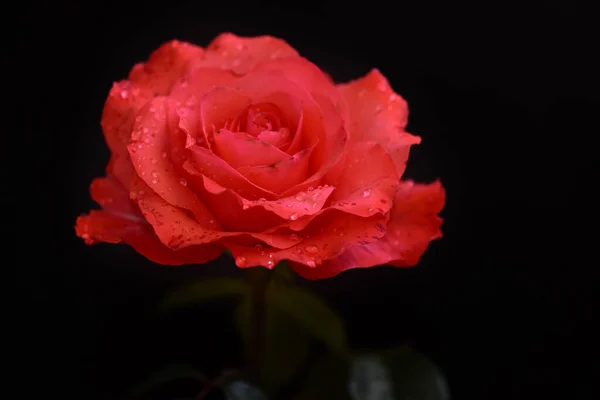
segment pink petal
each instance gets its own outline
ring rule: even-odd
[[[378,70],[374,69],[364,77],[346,84],[338,85],[340,92],[344,98],[349,110],[349,119],[346,124],[352,141],[377,141],[385,148],[392,157],[396,165],[397,173],[401,177],[404,172],[411,145],[420,144],[420,138],[412,135],[404,131],[408,118],[408,107],[406,101],[392,90],[387,80]]]
[[[132,135],[132,141],[128,146],[132,162],[139,177],[155,192],[172,205],[191,211],[202,226],[210,226],[209,221],[214,219],[210,212],[202,202],[188,188],[181,184],[181,180],[170,160],[162,155],[169,150],[169,136],[167,132],[167,110],[165,98],[157,97],[138,114],[142,118],[135,124]]]
[[[136,64],[130,73],[129,80],[136,84],[149,89],[156,95],[167,95],[177,80],[185,75],[192,60],[198,60],[202,59],[204,52],[202,48],[188,43],[174,40],[164,44],[151,54],[147,62]]]
[[[260,63],[266,60],[298,56],[297,52],[283,40],[269,36],[249,37],[243,37],[237,36],[231,33],[224,33],[215,38],[207,48],[205,60],[197,61],[197,65],[208,66],[212,66],[231,70],[238,74],[243,75]]]
[[[383,239],[370,244],[353,246],[334,259],[328,260],[317,268],[311,268],[298,264],[291,264],[295,271],[306,279],[321,279],[334,276],[346,270],[354,268],[366,268],[379,265],[388,264],[400,267],[406,267],[416,265],[431,241],[441,237],[440,227],[443,220],[437,215],[444,208],[445,198],[445,192],[440,182],[435,182],[431,184],[416,184],[410,181],[403,181],[398,189],[387,230],[387,234]]]

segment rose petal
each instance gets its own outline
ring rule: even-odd
[[[156,95],[165,95],[169,93],[175,82],[185,74],[191,61],[195,59],[201,60],[204,53],[202,48],[189,43],[174,40],[166,43],[153,52],[146,63],[139,63],[134,66],[129,75],[129,80],[136,84],[149,89]]]
[[[266,166],[247,166],[236,169],[250,181],[259,186],[269,191],[276,193],[281,193],[290,187],[298,184],[302,182],[309,176],[310,168],[310,159],[315,146],[301,151],[292,156]]]
[[[216,130],[214,137],[214,151],[230,165],[236,169],[240,167],[248,166],[252,167],[256,166],[272,164],[290,156],[276,147],[242,132],[234,132],[224,129]]]
[[[229,33],[224,33],[215,38],[207,48],[205,58],[197,61],[196,65],[201,66],[212,66],[231,70],[238,74],[243,75],[265,60],[297,56],[297,51],[290,46],[283,40],[269,36],[247,37],[242,37]]]
[[[274,199],[278,197],[275,193],[260,187],[253,183],[223,160],[209,150],[198,146],[194,146],[189,149],[190,159],[184,163],[184,167],[189,174],[198,176],[202,175],[207,176],[224,187],[230,188],[240,195],[247,199],[257,199],[261,198]]]
[[[212,67],[196,68],[191,70],[179,81],[174,85],[169,96],[170,99],[178,101],[183,105],[192,108],[199,105],[199,101],[203,95],[217,87],[227,85],[234,81],[237,77],[232,72]]]
[[[386,213],[392,206],[399,181],[393,161],[380,144],[373,142],[351,142],[348,147],[343,170],[336,182],[336,189],[328,201],[328,206],[350,213],[361,216],[370,216],[377,212]]]
[[[243,258],[248,266],[264,266],[270,268],[283,260],[288,260],[303,264],[311,268],[317,267],[326,260],[335,257],[349,247],[359,244],[367,244],[379,240],[385,233],[385,225],[390,215],[377,215],[365,218],[351,215],[335,210],[323,214],[314,220],[301,234],[305,239],[295,246],[281,250],[270,247],[262,247],[258,248],[246,246],[240,246],[224,241],[223,245],[230,250],[236,259]]]
[[[165,97],[156,97],[138,115],[142,118],[135,124],[132,135],[132,141],[128,146],[132,162],[138,175],[153,191],[157,193],[172,205],[186,209],[192,212],[201,225],[207,227],[213,225],[208,222],[215,219],[203,203],[186,187],[181,184],[179,176],[168,158],[163,157],[163,153],[169,150],[169,136],[167,132],[167,109]]]
[[[392,157],[396,165],[397,173],[401,177],[405,170],[411,145],[420,143],[421,139],[404,131],[408,118],[408,107],[406,101],[392,90],[387,80],[378,70],[374,69],[364,77],[346,84],[337,85],[347,104],[349,112],[349,119],[346,125],[352,141],[370,140],[379,142],[388,152]]]
[[[100,242],[119,243],[123,242],[129,244],[140,254],[154,262],[165,265],[177,265],[206,262],[218,257],[224,249],[218,244],[190,247],[177,252],[170,250],[158,240],[151,226],[143,217],[139,210],[129,198],[127,190],[113,177],[95,179],[90,188],[93,199],[103,206],[104,211],[92,210],[89,215],[79,216],[76,222],[76,234],[85,240],[88,245]]]
[[[335,185],[335,176],[339,176],[343,167],[341,164],[348,139],[348,134],[344,128],[343,121],[329,100],[322,96],[317,96],[314,98],[320,110],[320,118],[318,123],[324,128],[317,131],[319,134],[318,138],[319,144],[311,161],[311,169],[313,173],[303,182],[288,189],[282,193],[282,196],[288,196],[300,191],[305,190],[311,186],[317,186],[325,184]],[[311,122],[307,122],[307,126],[311,126]],[[326,178],[328,175],[330,179]]]
[[[145,219],[150,223],[161,242],[171,249],[178,251],[190,246],[202,245],[219,241],[225,239],[232,243],[248,241],[254,243],[258,240],[278,248],[285,248],[298,243],[300,239],[277,233],[226,232],[216,226],[216,220],[208,223],[215,225],[215,230],[203,227],[185,211],[168,203],[154,192],[139,178],[135,176],[132,187],[138,192],[143,191],[135,198]]]
[[[273,60],[269,60],[258,65],[252,72],[267,72],[267,71],[279,73],[299,86],[304,88],[314,96],[319,95],[326,97],[332,104],[338,108],[343,118],[347,113],[347,107],[343,98],[330,78],[324,74],[321,69],[303,57],[288,57]]]
[[[150,101],[152,97],[152,93],[145,89],[126,81],[122,81],[113,84],[103,109],[101,123],[106,142],[113,155],[120,157],[128,157],[127,145],[130,139],[132,129],[136,116],[140,109]]]
[[[253,98],[242,91],[224,87],[218,87],[204,95],[200,102],[202,127],[205,134],[209,141],[209,149],[211,144],[213,133],[218,129],[224,128],[226,124],[240,114],[253,103]]]
[[[410,181],[403,181],[398,190],[385,237],[378,241],[367,245],[356,245],[349,248],[337,257],[326,261],[319,268],[310,268],[297,263],[289,263],[298,274],[307,279],[322,279],[334,276],[346,270],[356,268],[365,268],[378,265],[388,264],[400,267],[406,267],[416,265],[431,241],[441,237],[440,227],[443,220],[437,215],[443,208],[445,201],[445,192],[440,182],[435,182],[431,184],[416,184]]]

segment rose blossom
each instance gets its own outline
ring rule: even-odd
[[[101,124],[111,155],[106,177],[93,180],[90,195],[103,207],[77,219],[76,233],[89,244],[100,242],[127,243],[146,258],[161,264],[176,265],[207,262],[229,249],[239,267],[262,266],[270,268],[285,259],[298,274],[309,279],[328,278],[348,269],[387,264],[403,267],[415,265],[432,240],[441,236],[439,213],[444,205],[445,193],[441,183],[423,184],[400,180],[407,162],[410,147],[421,140],[405,131],[408,113],[407,102],[392,90],[384,76],[376,68],[358,80],[336,86],[319,68],[302,57],[284,41],[268,36],[245,38],[222,33],[206,49],[178,41],[168,42],[155,51],[146,63],[135,64],[128,78],[113,85],[104,108]]]

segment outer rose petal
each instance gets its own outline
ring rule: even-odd
[[[232,72],[212,67],[205,68],[196,68],[191,70],[178,81],[173,87],[169,96],[170,99],[177,101],[188,107],[193,107],[199,105],[199,100],[203,95],[216,87],[228,85],[237,78]]]
[[[187,212],[168,203],[148,187],[141,179],[135,177],[131,188],[141,194],[136,197],[137,201],[144,218],[150,223],[161,242],[171,249],[179,251],[190,246],[210,244],[225,239],[232,243],[247,242],[256,243],[260,241],[267,243],[276,248],[288,248],[298,243],[300,239],[289,235],[273,233],[225,232],[219,229],[214,230],[205,228],[192,218]]]
[[[365,245],[354,245],[337,257],[327,261],[317,268],[308,268],[304,265],[297,263],[290,264],[297,273],[307,279],[322,279],[334,276],[346,270],[356,268],[365,268],[377,265],[390,264],[394,266],[403,267],[416,265],[431,241],[441,237],[440,227],[443,220],[436,215],[443,209],[445,201],[445,191],[440,182],[430,184],[416,184],[411,181],[403,181],[398,190],[389,222],[386,236],[379,241]]]
[[[405,170],[411,145],[420,143],[421,139],[404,131],[408,117],[408,107],[406,101],[394,92],[386,79],[378,70],[374,69],[364,77],[346,84],[337,85],[348,106],[350,116],[346,125],[352,141],[370,140],[380,142],[392,157],[396,165],[398,176],[402,176]]]
[[[214,226],[214,218],[206,207],[189,188],[183,185],[170,160],[162,156],[169,150],[169,136],[167,132],[167,103],[165,98],[157,97],[140,113],[139,120],[134,127],[132,135],[133,140],[128,146],[132,162],[139,177],[154,191],[171,204],[191,211],[201,225],[205,227]],[[136,192],[132,190],[132,195],[137,196]]]
[[[215,38],[208,47],[206,52],[205,59],[196,61],[195,65],[200,66],[212,66],[233,71],[238,74],[243,75],[252,69],[258,64],[267,60],[287,57],[298,56],[297,51],[290,46],[283,40],[269,36],[249,37],[240,37],[231,33],[224,33]]]
[[[168,94],[176,81],[186,74],[190,60],[201,59],[204,52],[202,48],[189,43],[174,40],[164,44],[155,51],[151,55],[146,63],[136,64],[130,73],[129,80],[152,91],[156,95],[164,95]]]
[[[393,161],[380,144],[373,142],[351,142],[348,147],[342,173],[338,180],[336,190],[329,199],[328,205],[352,214],[363,216],[370,216],[377,212],[387,213],[392,206],[399,181]]]
[[[103,109],[101,124],[104,134],[106,142],[113,155],[119,157],[128,157],[127,145],[130,139],[131,132],[137,112],[152,99],[152,93],[146,89],[133,84],[127,81],[122,81],[113,84]]]
[[[195,263],[203,263],[218,257],[222,252],[223,248],[217,244],[191,247],[176,252],[163,245],[156,236],[150,224],[145,221],[138,208],[130,201],[127,190],[118,183],[113,177],[95,179],[92,183],[90,190],[94,200],[103,206],[104,211],[92,210],[89,215],[77,217],[76,226],[76,234],[90,244],[100,242],[119,243],[123,242],[129,244],[140,254],[154,262],[166,265],[179,265]]]
[[[390,215],[379,214],[365,218],[346,214],[336,210],[330,210],[311,221],[308,227],[299,235],[305,238],[295,246],[281,250],[270,247],[252,247],[236,245],[225,241],[224,244],[238,260],[241,256],[245,263],[239,267],[261,265],[269,268],[284,260],[288,260],[302,263],[309,268],[318,268],[326,260],[335,257],[347,248],[359,244],[367,244],[380,239],[385,233],[385,225]]]

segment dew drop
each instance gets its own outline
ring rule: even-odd
[[[135,191],[131,191],[129,194],[130,199],[134,200],[136,199],[138,195]]]
[[[291,240],[299,240],[299,236],[296,234],[291,234],[290,237]]]
[[[166,158],[167,156],[167,152],[164,152],[164,150],[161,154],[162,159],[163,158]]]
[[[122,99],[126,99],[128,96],[128,94],[126,90],[122,90],[120,93],[120,96]]]
[[[314,187],[313,186],[309,186],[307,189],[307,191],[313,191],[314,189]]]
[[[314,246],[315,245],[305,246],[305,251],[310,254],[315,254],[319,252],[319,251],[318,247]]]
[[[146,134],[149,132],[149,129],[146,127],[143,128],[143,133]]]
[[[150,114],[151,113],[157,112],[156,111],[155,107],[150,107],[149,110]]]
[[[187,180],[185,178],[181,178],[180,180],[180,184],[183,186],[187,186]]]
[[[368,207],[368,212],[372,212],[373,211],[373,207],[371,206]]]
[[[316,266],[316,265],[315,261],[309,260],[310,261],[306,261],[306,265],[311,268],[315,268]]]
[[[246,266],[247,262],[247,261],[246,257],[242,256],[237,256],[235,260],[236,264],[238,267],[242,267]]]
[[[154,158],[152,158],[151,162],[154,166],[155,165],[158,163],[158,160]]]
[[[144,139],[144,143],[149,144],[151,141],[150,137],[145,137]]]
[[[158,178],[158,173],[155,171],[154,170],[151,174],[153,178]]]
[[[208,221],[210,225],[211,224],[214,224],[214,219],[213,221],[212,219]]]
[[[292,219],[292,221],[297,219],[298,218],[298,214],[296,213],[292,213],[289,218],[291,221]]]
[[[157,184],[158,182],[158,180],[156,179],[154,179],[150,182],[153,184]]]
[[[259,197],[258,202],[264,202],[267,200],[264,198],[260,198]]]
[[[303,201],[304,199],[304,194],[303,192],[299,192],[295,197],[296,200],[299,201]]]
[[[267,263],[267,267],[273,267],[274,263],[272,260],[268,260]]]
[[[371,196],[372,191],[371,189],[367,189],[363,191],[363,197],[367,198]]]

